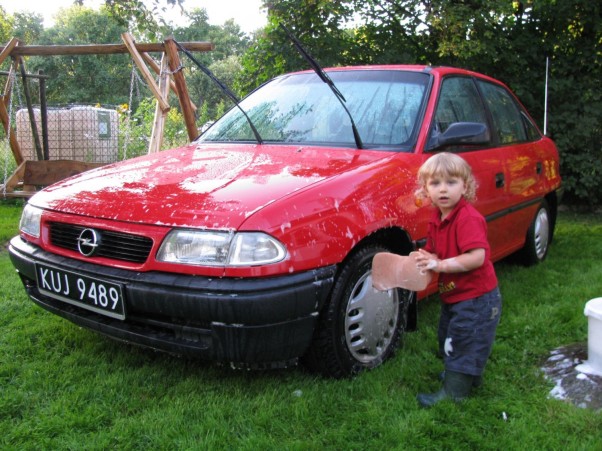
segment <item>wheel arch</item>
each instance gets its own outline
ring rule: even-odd
[[[367,236],[363,239],[359,241],[349,254],[349,255],[357,249],[365,246],[378,244],[390,249],[391,252],[402,255],[406,255],[413,251],[415,246],[408,232],[402,228],[396,227],[387,227],[376,231]]]
[[[409,233],[404,229],[400,227],[387,227],[375,231],[368,235],[357,243],[350,251],[342,262],[338,265],[337,276],[347,260],[364,247],[375,245],[380,245],[392,252],[401,255],[406,255],[415,250],[416,246]],[[414,294],[408,307],[407,322],[405,329],[408,332],[417,330],[417,296]]]

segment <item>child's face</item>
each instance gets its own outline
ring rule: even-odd
[[[438,207],[444,217],[451,212],[466,192],[466,185],[463,179],[459,177],[451,176],[436,175],[428,178],[425,187],[428,195],[434,205]]]

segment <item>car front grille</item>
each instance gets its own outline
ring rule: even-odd
[[[145,262],[149,255],[153,244],[152,240],[146,237],[130,234],[110,231],[99,229],[93,229],[101,236],[100,245],[93,255],[96,256],[137,263],[141,263]],[[54,222],[49,223],[50,235],[50,241],[55,246],[79,252],[78,245],[78,239],[81,233],[86,227],[77,226],[69,224]]]

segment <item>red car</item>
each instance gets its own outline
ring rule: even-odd
[[[553,234],[561,184],[558,154],[554,143],[541,132],[508,87],[487,76],[452,67],[388,66],[330,68],[326,73],[339,95],[313,71],[281,75],[254,91],[190,145],[102,167],[53,185],[32,197],[24,210],[19,235],[10,242],[10,257],[34,303],[75,323],[117,339],[157,349],[243,367],[279,367],[300,361],[329,376],[344,377],[378,365],[392,356],[412,318],[416,294],[402,290],[376,291],[371,286],[371,259],[380,250],[406,255],[424,240],[431,208],[415,199],[417,169],[430,154],[443,150],[460,153],[471,165],[478,183],[476,207],[486,216],[494,261],[521,250],[524,261],[531,264],[544,260]],[[434,283],[418,298],[435,291]]]

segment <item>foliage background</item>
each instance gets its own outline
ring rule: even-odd
[[[23,13],[8,16],[0,5],[0,42],[6,42],[15,35],[28,44],[121,43],[121,33],[129,30],[140,41],[157,40],[172,35],[179,41],[209,41],[215,44],[215,51],[198,55],[199,60],[242,96],[273,76],[289,71],[308,68],[278,24],[284,23],[323,66],[400,63],[458,66],[485,73],[505,82],[518,96],[542,129],[547,118],[547,134],[556,141],[561,155],[561,168],[568,199],[594,207],[602,203],[602,94],[599,86],[602,57],[602,4],[586,0],[529,0],[500,2],[491,0],[264,0],[268,14],[268,26],[251,34],[243,33],[237,24],[230,20],[222,26],[210,25],[205,9],[186,11],[189,23],[185,26],[168,23],[161,17],[165,7],[178,3],[186,7],[186,0],[153,0],[150,4],[138,0],[106,1],[106,6],[97,11],[77,5],[67,10],[52,28],[44,29],[40,15]],[[80,102],[107,104],[129,104],[130,56],[115,55],[109,58],[69,57],[28,57],[28,71],[42,70],[52,78],[48,84],[49,102],[63,103]],[[187,81],[192,100],[198,105],[198,127],[216,118],[231,105],[201,71],[187,64]],[[547,61],[549,65],[547,116],[544,109]],[[166,132],[176,137],[177,131]],[[73,2],[86,5],[85,0]]]

